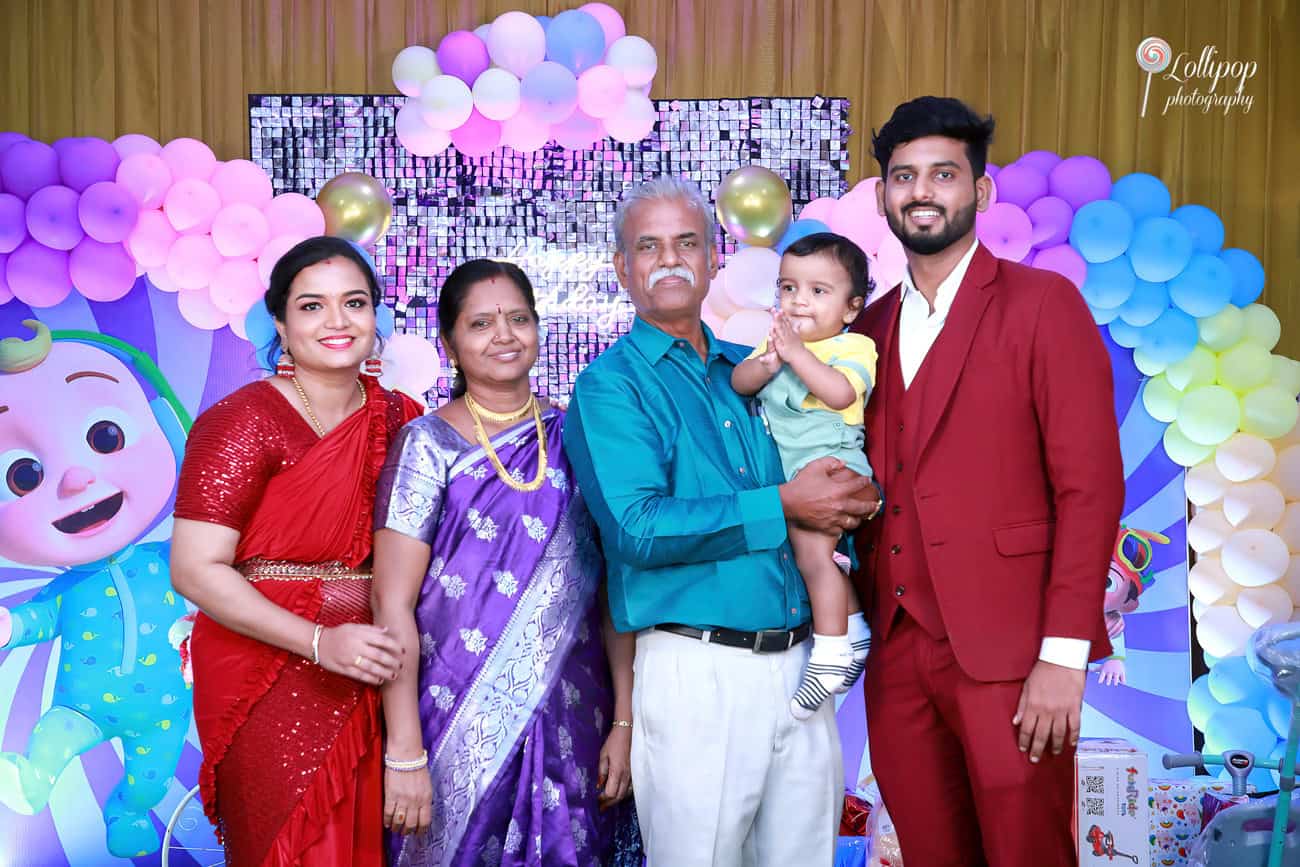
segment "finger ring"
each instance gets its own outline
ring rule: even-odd
[[[400,823],[404,822],[405,817],[405,813],[397,813],[394,817],[395,821]]]
[[[363,655],[358,655],[354,661],[354,667],[360,667],[363,660]]]

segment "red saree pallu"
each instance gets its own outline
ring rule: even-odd
[[[200,613],[192,637],[195,717],[204,753],[199,785],[206,814],[216,827],[231,865],[383,865],[382,754],[378,692],[372,687],[325,670],[307,659],[234,632]],[[263,479],[260,497],[242,527],[234,564],[258,591],[279,606],[324,626],[371,622],[369,559],[374,488],[392,434],[420,410],[405,398],[389,395],[368,379],[366,405],[325,436],[309,445],[292,465]],[[293,413],[281,425],[305,424],[270,385],[256,384],[245,389],[263,388],[258,412]],[[224,436],[254,436],[256,432],[226,428]],[[229,406],[224,414],[230,422],[238,415]],[[178,504],[177,516],[190,517]]]

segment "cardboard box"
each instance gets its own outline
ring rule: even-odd
[[[1231,784],[1215,777],[1195,776],[1187,779],[1151,779],[1149,802],[1151,827],[1150,834],[1152,867],[1185,867],[1192,844],[1209,819],[1203,813],[1203,797],[1209,795],[1217,798],[1230,799]]]
[[[1147,756],[1125,739],[1080,739],[1075,762],[1076,801],[1075,827],[1080,867],[1121,864],[1150,867],[1150,814],[1148,784]]]

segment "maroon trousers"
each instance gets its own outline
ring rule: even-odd
[[[905,864],[921,867],[1072,867],[1078,862],[1072,831],[1074,749],[1067,747],[1058,757],[1047,750],[1036,765],[1018,747],[1018,730],[1012,723],[1024,681],[983,683],[970,678],[959,668],[947,638],[935,639],[902,610],[886,638],[874,641],[864,680],[872,769],[896,827]]]

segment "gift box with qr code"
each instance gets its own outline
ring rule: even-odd
[[[1150,781],[1149,805],[1151,826],[1150,835],[1152,865],[1156,867],[1185,867],[1191,846],[1214,812],[1239,800],[1231,796],[1231,783],[1209,776],[1195,776],[1181,779],[1154,779]]]
[[[1075,760],[1076,793],[1075,828],[1080,867],[1119,863],[1150,867],[1150,858],[1147,756],[1124,739],[1080,739]]]

